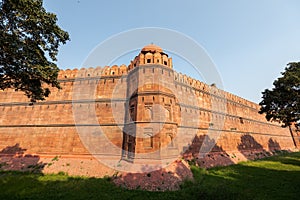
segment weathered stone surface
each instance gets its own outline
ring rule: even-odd
[[[111,166],[106,166],[96,159],[100,156],[114,160],[123,159],[127,161],[140,163],[147,159],[159,162],[163,160],[175,160],[179,157],[183,157],[188,160],[196,160],[198,164],[206,167],[218,165],[225,165],[235,163],[241,160],[252,159],[253,155],[270,151],[294,149],[294,145],[288,129],[281,128],[280,124],[267,122],[263,115],[258,114],[259,105],[177,72],[172,69],[172,59],[158,47],[154,45],[149,45],[142,49],[141,53],[127,66],[98,67],[86,69],[62,70],[59,74],[62,90],[52,89],[50,97],[45,101],[29,105],[28,99],[21,93],[9,89],[0,92],[0,155],[1,169],[24,169],[30,165],[42,165],[41,170],[48,172],[65,171],[72,174],[98,176],[111,175],[115,173]],[[294,132],[296,143],[300,145],[299,136]],[[61,157],[58,162],[50,161],[57,156]]]

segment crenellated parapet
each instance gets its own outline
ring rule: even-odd
[[[84,68],[78,69],[76,68],[72,70],[71,69],[61,70],[60,71],[58,77],[59,80],[64,79],[86,78],[91,77],[95,77],[120,76],[127,75],[128,71],[128,68],[125,64],[118,66],[117,65],[101,67],[99,66],[95,68],[89,67],[91,68]]]
[[[210,85],[207,84],[198,80],[192,78],[184,74],[176,72],[174,72],[174,81],[180,84],[186,85],[187,87],[191,87],[197,90],[222,98],[224,98],[229,101],[232,102],[244,105],[248,107],[252,108],[256,110],[259,110],[259,105],[253,102],[247,100],[238,96],[220,89],[214,84]]]
[[[174,81],[180,84],[183,84],[189,87],[191,87],[195,89],[195,90],[199,90],[206,93],[209,93],[221,96],[222,97],[224,97],[224,95],[221,95],[225,92],[217,88],[213,85],[209,85],[205,83],[195,79],[191,78],[191,77],[181,73],[175,72],[174,73]]]
[[[58,79],[74,78],[75,78],[77,74],[78,70],[76,67],[75,69],[71,70],[72,69],[60,70],[58,75]]]

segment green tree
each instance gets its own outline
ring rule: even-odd
[[[284,75],[273,82],[274,87],[270,90],[266,89],[263,93],[263,100],[259,104],[261,107],[259,113],[261,114],[266,113],[266,118],[269,122],[271,120],[281,122],[283,127],[289,127],[295,146],[297,146],[292,132],[291,125],[299,123],[300,117],[300,62],[292,62],[294,63],[289,63],[285,69],[286,70],[280,74]]]
[[[33,102],[37,100],[44,100],[50,93],[49,86],[59,88],[61,88],[57,79],[59,69],[55,63],[60,43],[65,44],[69,38],[69,34],[61,29],[56,23],[57,19],[56,15],[48,12],[44,9],[42,0],[0,0],[0,89],[4,90],[8,88],[23,91],[28,98]]]

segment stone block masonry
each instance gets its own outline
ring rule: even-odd
[[[63,90],[52,89],[51,94],[47,100],[30,105],[25,95],[10,89],[0,92],[0,169],[39,170],[46,172],[55,172],[64,171],[70,174],[96,176],[111,175],[124,169],[115,163],[139,163],[146,167],[148,161],[160,163],[164,161],[174,161],[182,157],[188,160],[194,160],[200,165],[206,167],[231,164],[241,160],[252,159],[276,150],[291,150],[295,148],[289,129],[281,127],[279,123],[266,121],[263,115],[258,114],[259,105],[217,88],[177,72],[172,69],[172,59],[157,46],[149,45],[142,49],[139,55],[134,58],[129,65],[99,67],[86,69],[61,70],[58,77]],[[300,138],[297,132],[293,132],[297,145],[300,146]]]

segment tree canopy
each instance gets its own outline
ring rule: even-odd
[[[263,93],[263,100],[259,104],[261,107],[259,113],[266,113],[266,119],[269,120],[278,121],[283,123],[283,127],[289,126],[294,123],[298,123],[300,119],[300,62],[292,62],[294,63],[289,63],[285,69],[286,70],[280,74],[284,75],[273,82],[274,87],[270,90],[266,89]]]
[[[39,100],[44,100],[50,93],[48,86],[60,88],[57,78],[59,70],[56,64],[59,45],[64,44],[69,40],[69,34],[61,29],[57,24],[57,18],[55,14],[47,12],[43,7],[43,0],[0,0],[0,89],[4,90],[8,88],[23,91],[32,102]]]

